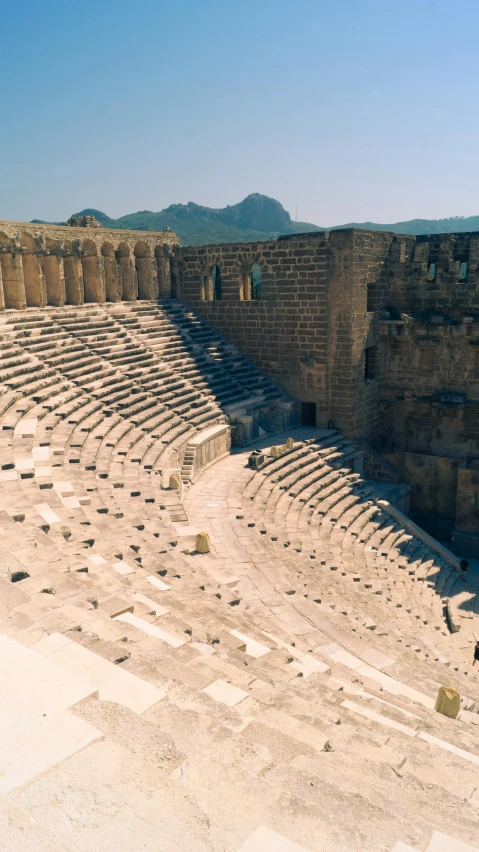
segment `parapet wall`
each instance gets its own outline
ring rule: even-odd
[[[0,222],[0,309],[23,309],[29,307],[61,306],[65,304],[80,305],[86,302],[97,302],[163,298],[171,296],[172,271],[170,267],[172,246],[178,243],[178,237],[170,232],[143,232],[7,222]]]

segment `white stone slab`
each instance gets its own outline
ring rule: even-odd
[[[479,756],[455,746],[449,743],[424,732],[420,732],[419,738],[429,743],[447,751],[469,762],[479,765]]]
[[[144,605],[149,607],[151,611],[155,613],[156,616],[166,615],[170,610],[162,606],[151,599],[145,596],[140,593],[134,593],[132,597],[135,600],[144,604]]]
[[[110,662],[84,647],[74,642],[70,643],[49,656],[48,661],[78,677],[87,679],[99,692],[100,700],[115,702],[129,708],[138,715],[144,712],[166,696],[165,692],[129,672]]]
[[[19,458],[15,460],[15,466],[16,470],[34,470],[34,462],[33,458]]]
[[[50,524],[61,522],[61,518],[45,503],[40,504],[36,504],[34,507],[38,513],[46,522]]]
[[[114,618],[115,621],[121,621],[130,624],[145,633],[167,643],[173,647],[179,647],[185,644],[187,640],[176,637],[171,634],[137,616],[130,612],[126,612],[119,615]]]
[[[62,634],[54,633],[47,636],[30,646],[30,648],[42,657],[46,657],[69,644],[72,640]]]
[[[413,847],[408,844],[401,841],[398,841],[394,846],[390,852],[419,852],[418,847]]]
[[[7,712],[4,708],[0,708],[0,794],[6,794],[29,781],[93,742],[103,739],[103,733],[73,714],[62,711],[55,713],[28,715]]]
[[[14,434],[15,436],[26,437],[30,437],[35,435],[37,426],[38,418],[26,418],[19,421],[15,427]]]
[[[361,653],[362,659],[368,664],[376,668],[381,670],[393,664],[397,661],[389,657],[374,649],[368,649]]]
[[[325,674],[331,671],[330,667],[321,661],[307,654],[298,659],[290,663],[290,667],[301,673],[305,679],[316,672]]]
[[[167,584],[160,580],[160,578],[154,575],[151,575],[146,578],[150,584],[154,585],[157,588],[163,591],[169,590],[171,588]]]
[[[237,852],[311,852],[304,847],[297,844],[263,825],[260,825],[248,838]]]
[[[74,509],[81,508],[80,502],[78,498],[74,496],[66,496],[66,497],[62,495],[61,498],[63,504],[69,509]]]
[[[101,555],[97,554],[93,553],[95,554],[88,555],[87,558],[91,562],[96,565],[102,565],[107,563],[107,559],[106,561]]]
[[[16,470],[11,469],[13,470],[0,471],[0,481],[14,481],[18,479],[18,475],[16,471]]]
[[[17,712],[21,715],[34,715],[46,713],[55,713],[68,708],[79,701],[97,693],[97,689],[86,674],[84,676],[69,670],[59,669],[52,663],[51,656],[45,658],[35,652],[33,648],[28,648],[5,636],[0,636],[0,681],[2,692],[2,706],[9,711]],[[67,644],[72,644],[70,639]]]
[[[47,465],[44,465],[39,467],[35,467],[35,478],[40,479],[51,478],[51,466]]]
[[[270,649],[255,640],[236,630],[230,630],[230,634],[245,644],[245,652],[246,654],[255,658],[260,658],[266,654],[270,653]]]
[[[425,852],[479,852],[479,847],[471,845],[437,831],[435,831]]]
[[[135,573],[135,569],[134,569],[125,562],[124,561],[120,561],[112,564],[112,566],[116,572],[122,575],[126,575],[128,574]]]
[[[49,460],[50,454],[49,447],[42,447],[38,446],[32,448],[32,458],[36,461],[45,461]]]
[[[377,713],[369,708],[366,708],[351,701],[346,700],[341,703],[341,706],[351,711],[386,727],[391,728],[408,736],[415,737],[417,732],[413,729],[385,716]]]
[[[175,529],[177,533],[180,537],[197,535],[198,528],[193,526],[187,525],[175,524]]]
[[[248,693],[235,686],[220,679],[201,690],[214,700],[230,707],[234,706],[248,696]]]
[[[72,485],[69,481],[61,481],[57,480],[53,482],[53,489],[59,494],[63,496],[74,496],[74,489]]]

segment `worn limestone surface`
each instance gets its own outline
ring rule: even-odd
[[[105,230],[78,227],[79,239],[95,239],[95,254],[82,247],[79,304],[69,304],[55,252],[41,257],[57,303],[3,311],[0,329],[0,849],[184,852],[390,852],[401,849],[476,852],[479,805],[479,667],[472,668],[473,648],[479,636],[479,574],[474,560],[464,583],[457,558],[402,513],[408,490],[371,440],[389,416],[380,399],[386,384],[373,373],[394,341],[392,306],[368,304],[368,281],[384,282],[385,294],[401,293],[412,312],[413,291],[392,281],[387,270],[403,263],[421,277],[416,242],[387,235],[348,232],[239,247],[181,248],[168,233],[164,239],[172,253],[164,286],[183,300],[142,301],[133,290],[84,300],[106,256],[120,269],[135,267],[137,281],[161,281],[153,259],[164,235],[115,233],[115,239],[129,239],[130,267],[114,242],[114,255],[104,255]],[[269,324],[268,305],[274,310],[274,278],[278,283],[277,322],[287,309],[300,347],[302,335],[294,305],[313,317],[307,344],[325,346],[323,354],[288,349]],[[12,224],[0,258],[10,300],[20,280],[34,281]],[[477,484],[474,458],[458,466],[458,521],[471,536]],[[439,686],[455,686],[462,699],[457,720],[434,711]],[[437,452],[444,506],[455,480],[449,455]],[[261,298],[250,299],[249,263],[263,264]],[[240,348],[234,320],[244,309],[255,319]],[[424,452],[411,443],[407,463],[411,471],[425,471]],[[299,425],[298,401],[317,405],[316,422]],[[273,366],[254,349],[263,320]],[[247,464],[252,446],[266,459],[259,471]],[[209,535],[209,553],[197,553],[197,533]],[[400,320],[418,336],[423,319]],[[460,320],[462,346],[475,324]],[[383,469],[387,487],[366,477]],[[209,272],[222,262],[221,288]],[[140,239],[152,254],[135,253]],[[322,362],[326,379],[315,389]],[[315,286],[324,272],[325,295]],[[60,229],[67,242],[76,229]],[[236,297],[239,271],[243,298]]]

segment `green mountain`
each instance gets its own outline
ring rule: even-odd
[[[309,223],[293,221],[290,215],[277,200],[254,192],[238,204],[216,209],[203,206],[190,202],[186,204],[173,204],[159,212],[144,210],[113,219],[101,211],[89,207],[74,215],[93,215],[105,228],[160,231],[168,227],[178,235],[183,245],[208,244],[272,239],[280,235],[347,228],[356,228],[416,235],[425,234],[462,232],[479,230],[479,216],[467,217],[454,217],[434,220],[418,219],[390,224],[380,224],[372,222],[352,223],[325,228]],[[45,223],[37,218],[33,223]]]
[[[73,215],[93,215],[105,228],[160,231],[167,226],[178,235],[183,244],[202,244],[262,240],[276,237],[283,234],[324,230],[310,223],[293,222],[289,214],[277,200],[256,193],[250,195],[238,204],[221,209],[213,209],[190,202],[186,205],[174,204],[159,212],[145,210],[123,216],[118,219],[112,219],[101,211],[89,207]],[[38,224],[44,220],[32,220]]]

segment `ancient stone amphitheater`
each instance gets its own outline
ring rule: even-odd
[[[6,309],[0,316],[0,691],[0,849],[10,852],[313,852],[473,852],[479,844],[479,668],[472,668],[472,648],[479,635],[478,585],[473,567],[464,583],[455,556],[402,513],[408,485],[364,477],[364,446],[335,429],[300,425],[299,405],[185,301],[170,298],[131,299]],[[434,711],[439,686],[454,686],[462,698],[457,719]],[[208,533],[211,548],[199,547],[198,533]],[[17,265],[3,264],[4,280]],[[37,265],[38,287],[46,280]]]

